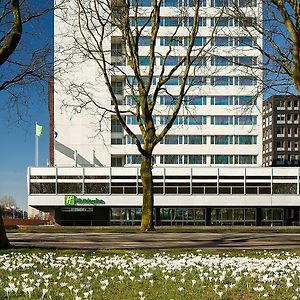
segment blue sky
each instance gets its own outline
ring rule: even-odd
[[[43,134],[39,139],[39,158],[40,166],[46,166],[47,160],[49,155],[48,146],[49,137],[48,118],[47,90],[43,93],[38,94],[34,88],[30,94],[30,104],[28,107],[28,115],[23,122],[17,125],[12,120],[5,111],[0,111],[0,134],[1,138],[0,149],[0,198],[5,195],[10,195],[15,198],[18,206],[27,210],[27,188],[26,181],[27,167],[35,164],[35,121],[43,126]],[[32,24],[29,24],[23,28],[23,42],[27,42],[32,48],[36,48],[48,41],[53,42],[53,18],[50,13],[38,21],[38,28],[39,32],[38,37],[30,35],[37,27]],[[5,99],[5,93],[0,93],[0,101]]]

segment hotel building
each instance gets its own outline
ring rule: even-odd
[[[221,8],[230,2],[214,0],[210,1],[202,0],[201,4],[198,35],[195,41],[194,62],[187,82],[190,88],[184,99],[184,104],[169,133],[156,147],[153,154],[153,166],[155,193],[156,223],[164,225],[182,224],[199,225],[221,224],[242,225],[286,224],[299,221],[299,170],[262,168],[262,98],[259,94],[262,72],[250,68],[262,62],[261,54],[252,47],[255,43],[262,44],[262,35],[251,36],[247,34],[254,22],[261,22],[262,8],[260,3],[239,0],[237,4],[250,14],[242,21],[226,14],[220,15]],[[90,86],[89,94],[104,107],[112,110],[111,97],[95,62],[85,59],[79,64],[68,63],[64,47],[72,49],[70,39],[66,38],[71,23],[55,16],[55,55],[60,64],[55,66],[57,73],[62,69],[66,72],[54,81],[55,92],[50,92],[49,106],[50,116],[50,154],[51,168],[28,168],[28,183],[29,205],[45,211],[50,211],[58,223],[68,225],[83,224],[87,225],[138,224],[142,205],[142,190],[139,167],[140,159],[137,147],[123,129],[113,112],[109,112],[99,121],[95,110],[89,109],[79,111],[78,98],[87,96],[77,90],[76,97],[70,88]],[[164,0],[161,9],[161,24],[156,42],[156,58],[153,85],[155,85],[161,69],[162,59],[172,42],[172,50],[166,61],[166,69],[170,70],[184,56],[193,19],[193,0]],[[111,63],[119,68],[110,77],[113,90],[122,109],[128,110],[135,104],[127,84],[134,85],[134,74],[123,57],[124,47],[120,31],[112,30],[105,40]],[[159,94],[154,120],[158,131],[162,128],[172,111],[173,97],[178,95],[182,72],[178,70],[165,85],[165,93]],[[149,63],[149,48],[151,28],[147,22],[151,11],[151,0],[142,0],[137,22],[138,28],[144,28],[139,41],[139,49],[141,72],[146,76]],[[139,131],[136,118],[129,113],[123,117],[131,130],[138,135]],[[179,13],[182,7],[186,7],[185,16]],[[51,136],[55,130],[56,138]],[[73,59],[84,56],[80,54]],[[99,127],[100,134],[95,133]],[[215,35],[211,36],[215,27]]]

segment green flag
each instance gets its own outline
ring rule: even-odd
[[[40,137],[42,134],[42,126],[37,124],[36,122],[36,136]]]

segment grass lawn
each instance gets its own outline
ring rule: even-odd
[[[219,233],[234,232],[248,233],[255,232],[268,232],[291,233],[300,233],[300,226],[256,226],[156,226],[156,232],[172,232],[176,233],[180,232],[184,233],[203,232]],[[111,233],[132,233],[139,232],[140,228],[139,226],[105,226],[101,227],[91,226],[86,227],[74,226],[21,226],[17,229],[7,229],[7,232],[34,233],[81,233],[85,232],[92,233],[100,233],[104,232]]]
[[[114,299],[136,299],[140,300],[153,299],[201,299],[273,299],[300,299],[300,250],[286,251],[273,250],[269,251],[243,250],[170,250],[158,251],[154,250],[140,251],[79,251],[71,250],[51,251],[40,249],[14,249],[9,251],[0,251],[0,299]]]

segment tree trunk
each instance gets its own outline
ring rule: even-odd
[[[10,246],[10,244],[7,237],[4,225],[2,215],[0,210],[0,249],[8,249]]]
[[[143,201],[142,214],[141,227],[141,231],[154,231],[153,214],[154,197],[153,182],[152,172],[151,159],[151,155],[147,156],[141,155],[141,176],[143,187]]]

